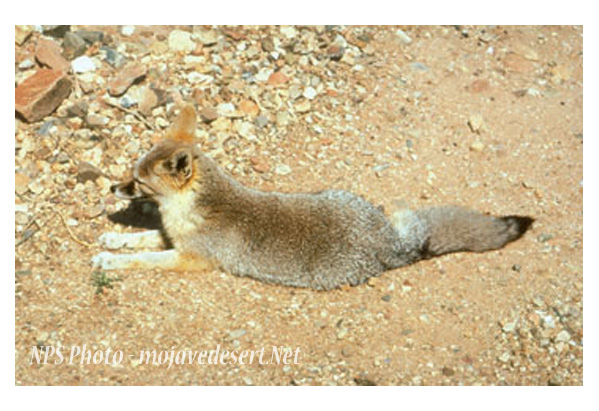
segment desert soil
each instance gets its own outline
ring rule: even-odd
[[[15,120],[15,383],[19,385],[579,385],[583,384],[583,27],[336,27],[70,27],[68,34],[48,27],[25,27],[26,38],[15,46],[15,85],[19,85],[40,68],[37,47],[44,38],[60,46],[70,67],[71,92],[53,113],[29,124],[19,113]],[[157,222],[149,204],[134,208],[110,195],[109,185],[120,180],[175,116],[180,101],[193,101],[202,114],[197,133],[204,150],[244,184],[264,190],[309,191],[332,188],[348,189],[389,210],[398,201],[415,208],[454,203],[495,215],[531,215],[537,221],[522,239],[494,252],[452,254],[389,272],[359,287],[327,292],[268,285],[216,271],[207,272],[129,271],[97,273],[89,260],[102,249],[97,238],[107,231],[135,232]],[[273,346],[299,352],[298,364],[196,364],[148,365],[138,362],[140,350],[214,350],[219,346],[221,351],[265,350],[269,359]],[[91,351],[120,350],[125,354],[121,364],[67,364],[71,348],[84,346]],[[62,346],[64,363],[30,364],[33,350]]]

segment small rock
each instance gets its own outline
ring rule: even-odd
[[[268,80],[267,84],[275,86],[280,85],[285,83],[290,79],[280,71],[278,71],[271,74],[268,79]]]
[[[77,175],[77,181],[81,183],[85,183],[87,181],[94,181],[104,174],[96,167],[89,163],[85,162],[81,162],[78,164]]]
[[[15,89],[15,110],[24,117],[27,122],[35,122],[40,120],[54,111],[70,93],[72,85],[71,81],[64,72],[48,69],[42,69],[28,78]]]
[[[311,104],[309,100],[302,100],[294,105],[294,108],[296,112],[301,113],[305,113],[310,111],[311,109]]]
[[[99,49],[105,53],[105,61],[112,66],[118,69],[124,66],[127,60],[122,54],[109,47],[103,46]]]
[[[411,37],[401,29],[397,29],[396,32],[396,34],[402,43],[408,45],[406,44],[410,44],[412,41]]]
[[[476,141],[472,143],[470,147],[470,150],[476,152],[481,152],[483,151],[485,146],[483,143],[479,141]]]
[[[348,329],[344,327],[342,327],[337,333],[337,339],[342,340],[346,337],[348,333]]]
[[[205,46],[210,46],[216,44],[218,40],[218,35],[216,31],[212,30],[201,30],[195,31],[195,29],[192,38],[197,40]]]
[[[15,193],[18,195],[24,195],[29,190],[28,185],[30,181],[29,177],[27,175],[20,173],[15,173]]]
[[[270,165],[263,159],[259,157],[251,157],[250,160],[252,167],[256,172],[260,173],[264,173],[269,171],[270,167]]]
[[[223,117],[231,117],[235,112],[235,105],[231,103],[222,103],[218,105],[217,104],[216,110],[218,114],[218,116]]]
[[[255,120],[255,125],[260,128],[263,128],[268,125],[269,120],[268,117],[261,115],[259,116],[257,116]]]
[[[26,59],[19,63],[18,68],[21,70],[26,70],[33,67],[35,64],[32,60],[28,59]]]
[[[25,43],[25,42],[29,37],[32,33],[34,29],[32,25],[15,25],[15,42],[17,45],[21,45]]]
[[[316,97],[317,93],[317,91],[312,87],[308,87],[304,90],[303,95],[304,97],[310,100],[314,99]]]
[[[248,332],[244,329],[235,329],[237,330],[230,331],[228,336],[230,340],[234,340],[242,337]]]
[[[455,374],[455,371],[451,368],[444,366],[442,369],[442,374],[445,376],[451,377],[452,376]]]
[[[285,164],[280,164],[276,166],[274,171],[275,171],[276,174],[283,176],[290,174],[292,171],[291,167]]]
[[[471,92],[476,93],[481,93],[487,91],[490,87],[489,81],[485,79],[477,79],[470,84],[469,89]]]
[[[201,110],[199,114],[201,119],[206,123],[210,123],[217,119],[218,115],[217,110],[212,107],[206,107]]]
[[[516,327],[516,321],[512,321],[514,322],[509,322],[504,325],[502,329],[504,331],[502,332],[509,333],[514,332],[514,331]]]
[[[552,239],[553,237],[553,235],[548,233],[541,233],[537,238],[537,239],[540,243],[544,243]]]
[[[280,128],[286,127],[289,123],[289,113],[286,111],[281,111],[276,113],[276,125],[279,129]]]
[[[561,330],[557,335],[555,339],[556,342],[569,342],[571,338],[571,337],[568,331],[564,330]]]
[[[92,128],[99,127],[97,128],[103,127],[107,125],[109,120],[108,118],[100,115],[94,114],[88,114],[85,118],[85,123],[91,128]]]
[[[146,75],[147,70],[146,66],[135,62],[132,62],[128,64],[110,81],[108,90],[110,95],[115,96],[119,96],[125,93],[133,83]]]
[[[168,40],[169,50],[177,52],[184,52],[189,53],[196,49],[196,43],[192,40],[192,34],[188,32],[180,30],[173,30],[169,35]]]
[[[69,62],[62,56],[62,48],[53,40],[41,37],[38,41],[35,50],[35,58],[40,64],[56,70],[65,71],[65,72],[69,70],[70,66]]]
[[[473,114],[468,121],[468,125],[473,132],[478,133],[483,129],[484,125],[484,121],[481,114]]]
[[[501,363],[506,363],[510,360],[511,356],[511,355],[509,351],[505,351],[499,358],[498,356],[499,361],[503,362]]]
[[[121,29],[121,34],[128,37],[132,35],[135,31],[135,26],[133,25],[124,25]]]
[[[391,301],[392,298],[391,295],[386,294],[386,296],[385,294],[382,298],[383,301],[387,302]]]
[[[90,57],[86,56],[80,56],[71,61],[71,67],[75,73],[84,73],[94,71],[96,70],[96,66],[94,62]]]
[[[253,117],[258,115],[260,111],[259,108],[256,103],[250,100],[244,100],[239,104],[239,109],[246,114],[247,114]]]
[[[84,54],[88,46],[84,39],[77,34],[72,32],[69,32],[65,34],[62,46],[64,50],[63,55],[67,60],[71,60]]]
[[[149,87],[144,87],[141,99],[139,103],[138,108],[141,114],[147,117],[151,115],[153,109],[158,105],[159,101],[157,94]]]
[[[427,67],[424,63],[416,62],[414,62],[410,64],[410,67],[414,70],[418,71],[422,71],[424,71],[422,72],[429,71],[428,65]]]

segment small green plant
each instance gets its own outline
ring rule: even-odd
[[[109,277],[105,272],[96,271],[92,273],[92,283],[96,288],[95,294],[102,294],[105,288],[113,289],[113,283],[118,281],[122,281],[122,279],[118,277],[114,278]]]

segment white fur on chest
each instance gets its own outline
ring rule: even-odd
[[[184,192],[170,195],[161,199],[160,204],[160,210],[162,217],[163,223],[168,234],[175,242],[179,239],[188,235],[194,232],[203,224],[204,220],[202,216],[198,214],[195,204],[195,200],[196,196],[193,190],[186,190]]]

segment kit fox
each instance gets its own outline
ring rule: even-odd
[[[132,178],[111,188],[118,197],[127,199],[150,198],[157,202],[165,231],[175,249],[131,254],[100,253],[93,258],[93,263],[105,269],[138,268],[198,268],[219,267],[232,274],[251,277],[265,282],[324,290],[363,283],[372,276],[431,257],[453,252],[466,251],[480,252],[497,249],[521,237],[533,222],[533,218],[520,216],[493,217],[459,207],[445,206],[414,210],[399,210],[387,218],[382,211],[361,197],[343,190],[329,190],[313,193],[284,193],[259,191],[244,186],[225,173],[214,161],[205,156],[195,144],[196,114],[192,105],[186,105],[167,133],[165,137],[134,165]],[[148,234],[108,234],[102,237],[105,244],[116,242],[134,247],[155,244],[156,233]]]

